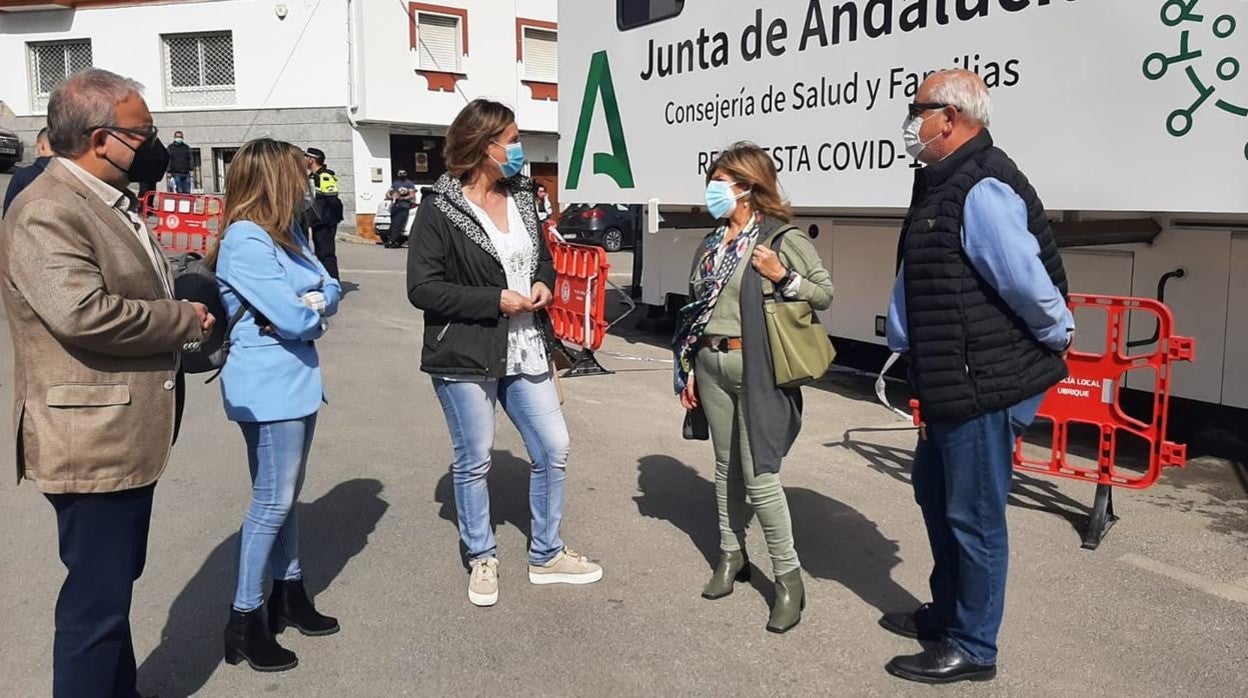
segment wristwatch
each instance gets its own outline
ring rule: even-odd
[[[781,289],[785,289],[792,281],[795,275],[794,271],[791,269],[786,269],[785,273],[780,281],[776,283],[776,286]]]

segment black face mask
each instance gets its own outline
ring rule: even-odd
[[[110,160],[110,164],[127,174],[128,180],[135,183],[154,182],[160,181],[165,175],[170,158],[167,150],[158,137],[145,141],[137,148],[133,148],[127,143],[110,132],[112,136],[134,152],[134,157],[128,169],[122,168]]]

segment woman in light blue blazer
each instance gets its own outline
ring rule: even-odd
[[[324,399],[319,359],[314,343],[327,331],[326,319],[337,311],[342,289],[315,257],[297,223],[305,199],[306,181],[299,149],[267,138],[246,143],[234,157],[227,177],[226,228],[208,262],[215,263],[221,298],[230,318],[244,305],[247,309],[230,333],[230,351],[220,376],[227,418],[238,423],[246,441],[253,488],[251,503],[241,528],[237,587],[225,636],[225,660],[232,665],[244,661],[257,671],[283,671],[298,665],[296,655],[277,644],[275,635],[289,625],[306,635],[326,635],[339,631],[336,619],[318,613],[304,589],[298,554],[296,502],[303,482],[319,409]],[[263,590],[266,574],[273,579],[265,615]]]

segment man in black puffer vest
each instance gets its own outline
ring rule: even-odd
[[[1044,207],[1027,179],[1005,153],[995,147],[988,131],[990,104],[986,86],[974,72],[940,71],[923,82],[903,128],[908,153],[928,166],[915,171],[915,183],[899,249],[899,272],[887,323],[889,348],[910,355],[911,384],[918,397],[923,423],[912,469],[912,483],[925,521],[934,560],[930,583],[933,601],[912,612],[885,614],[880,623],[890,631],[935,643],[922,654],[893,658],[886,670],[902,678],[929,683],[992,679],[996,673],[997,637],[1002,618],[1008,555],[1006,511],[1016,437],[1033,421],[1046,390],[1067,376],[1064,356],[1073,338],[1074,323],[1066,304],[1066,277]]]

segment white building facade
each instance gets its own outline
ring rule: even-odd
[[[472,99],[486,96],[515,108],[532,175],[557,195],[557,0],[448,0],[432,3],[403,0],[0,0],[0,94],[0,125],[18,131],[32,160],[34,135],[46,122],[47,96],[64,77],[86,67],[101,67],[137,80],[146,86],[146,98],[166,143],[180,129],[198,156],[194,191],[222,193],[228,163],[239,146],[251,138],[267,136],[326,151],[328,166],[337,172],[348,222],[369,231],[373,214],[400,168],[420,186],[431,185],[442,172],[444,133],[461,108]]]
[[[145,96],[166,144],[175,130],[182,130],[198,158],[193,178],[195,192],[222,192],[230,160],[240,145],[251,138],[267,136],[326,151],[330,166],[339,170],[345,205],[353,203],[352,136],[346,109],[348,90],[348,9],[344,0],[211,0],[101,2],[97,0],[2,0],[0,6],[0,88],[0,124],[17,131],[27,146],[27,159],[33,158],[33,137],[46,122],[47,95],[68,74],[87,67],[100,67],[137,80],[146,86]]]
[[[557,0],[439,0],[435,3],[367,0],[354,3],[351,21],[351,84],[348,111],[353,121],[357,206],[361,212],[374,210],[398,171],[403,168],[420,187],[430,185],[443,173],[442,152],[446,130],[460,110],[472,99],[483,97],[503,102],[515,109],[528,162],[528,174],[544,184],[552,195],[557,195]]]

